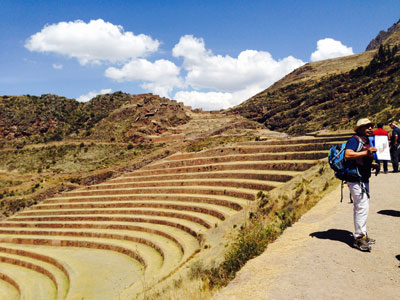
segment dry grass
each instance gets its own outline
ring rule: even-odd
[[[142,295],[134,299],[137,300],[181,300],[185,299],[196,300],[206,300],[211,298],[214,293],[209,287],[209,284],[205,281],[199,279],[187,280],[180,277],[171,280],[171,284],[162,286],[156,291],[147,292]]]
[[[374,50],[338,58],[329,59],[321,61],[309,63],[297,69],[270,87],[270,91],[281,88],[287,85],[311,80],[318,80],[325,76],[343,73],[347,72],[351,70],[360,66],[366,66],[371,60],[376,52],[377,51]]]

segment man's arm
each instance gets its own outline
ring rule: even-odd
[[[369,147],[368,149],[363,151],[357,152],[351,149],[346,149],[345,154],[345,159],[348,160],[352,160],[363,157],[368,156],[373,157],[373,153],[377,151],[377,148],[375,147]]]

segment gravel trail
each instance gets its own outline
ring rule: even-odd
[[[400,300],[400,174],[390,173],[371,177],[371,197],[369,218],[367,223],[369,236],[377,240],[371,252],[362,252],[352,247],[353,240],[351,234],[353,230],[352,204],[348,203],[348,187],[344,186],[344,200],[340,204],[340,185],[327,195],[295,224],[286,230],[278,240],[270,245],[262,255],[248,262],[229,285],[211,299],[216,300],[228,299],[233,300],[312,300],[349,299],[372,300],[380,299],[387,300]]]

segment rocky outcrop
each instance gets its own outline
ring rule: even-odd
[[[366,49],[366,51],[373,50],[377,49],[384,41],[396,31],[400,29],[399,28],[400,18],[399,21],[395,23],[386,31],[383,30],[379,32],[379,33],[368,45]]]

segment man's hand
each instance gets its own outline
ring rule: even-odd
[[[372,157],[373,157],[373,153],[377,152],[377,148],[375,147],[369,147],[367,150],[369,156]]]

